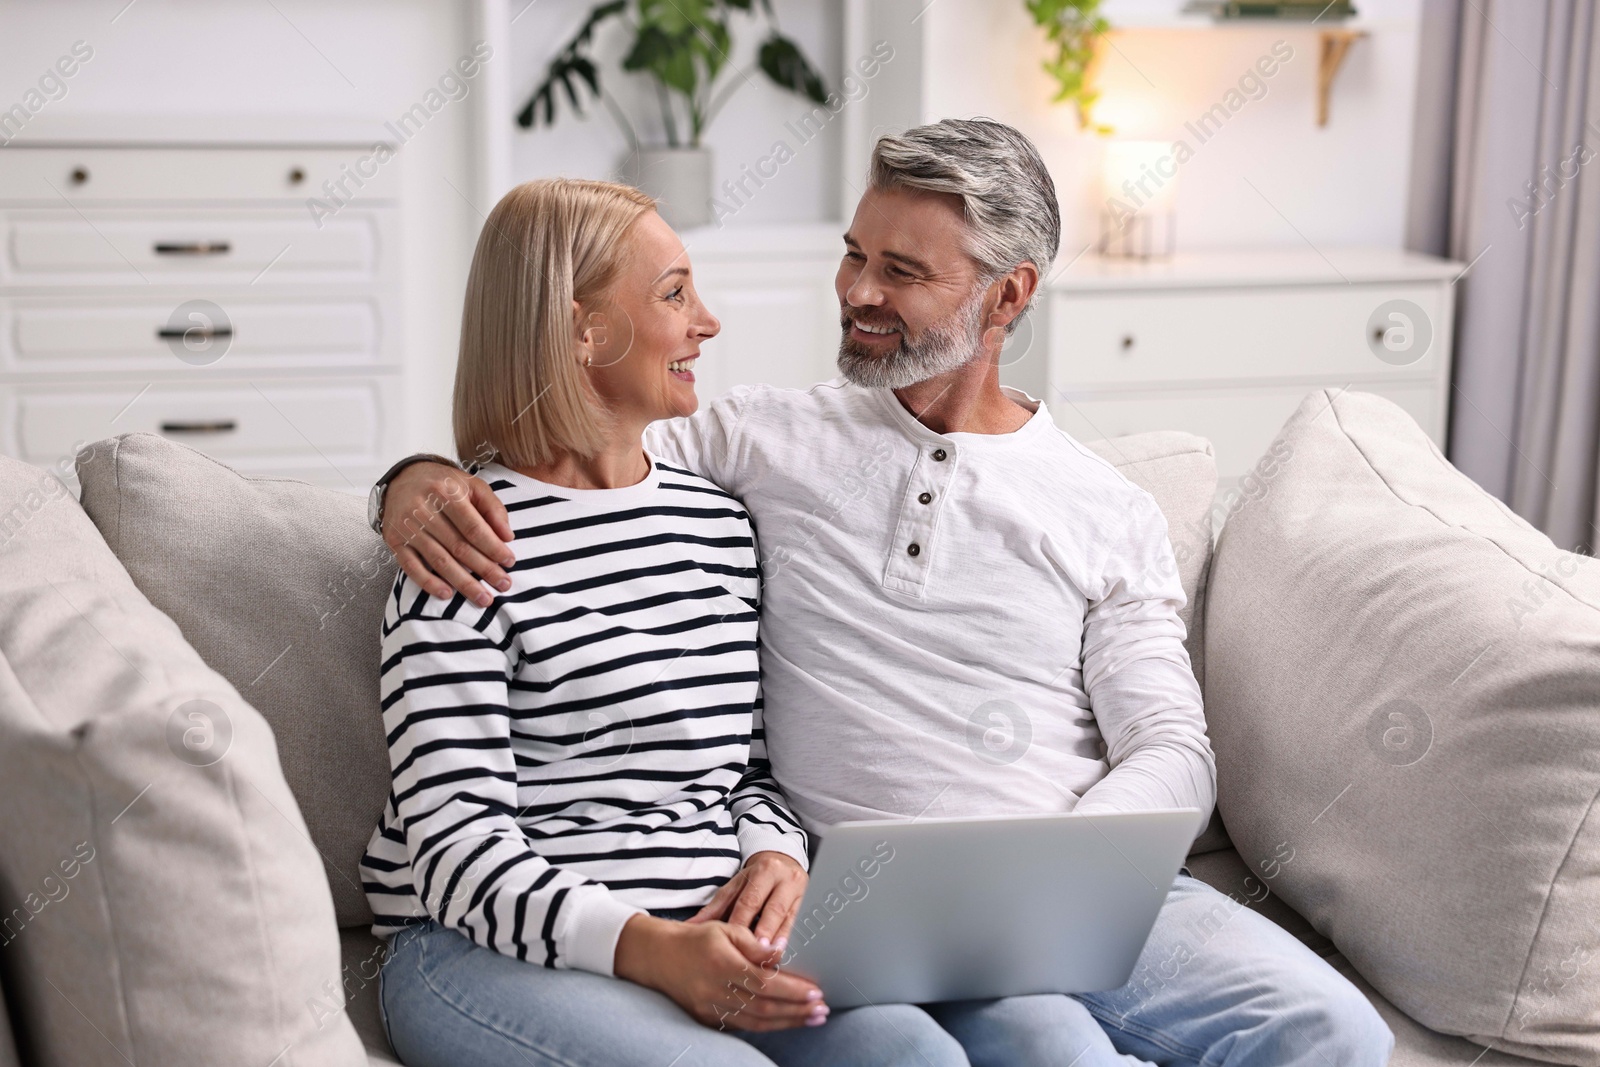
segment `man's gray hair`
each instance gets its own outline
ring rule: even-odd
[[[1053,182],[1033,143],[1013,127],[988,119],[946,119],[878,139],[871,157],[869,185],[876,189],[907,188],[959,196],[969,235],[968,251],[984,274],[994,279],[1028,260],[1039,270],[1041,285],[1060,247],[1060,213]]]

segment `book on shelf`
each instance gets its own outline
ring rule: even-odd
[[[1312,21],[1335,21],[1347,19],[1358,13],[1351,0],[1315,0],[1188,0],[1182,10],[1182,14],[1206,16],[1220,20],[1268,19]]]

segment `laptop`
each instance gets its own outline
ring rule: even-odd
[[[792,929],[783,968],[817,982],[831,1008],[887,1003],[919,1003],[1051,992],[1074,993],[1112,989],[1126,984],[1201,822],[1202,812],[1191,808],[1127,813],[1031,815],[930,820],[846,822],[826,828],[811,867],[808,888]]]

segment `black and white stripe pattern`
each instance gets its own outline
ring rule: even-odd
[[[736,499],[688,472],[655,461],[641,484],[616,490],[574,491],[539,483],[493,463],[481,473],[506,505],[516,534],[512,589],[482,610],[459,596],[443,602],[400,576],[383,621],[381,695],[394,785],[361,867],[381,937],[427,915],[500,952],[554,967],[578,967],[608,973],[621,924],[639,910],[699,906],[755,852],[773,848],[805,862],[805,838],[769,773],[761,728],[757,649],[759,577],[749,517]]]

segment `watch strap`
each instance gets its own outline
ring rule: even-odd
[[[417,453],[404,457],[391,466],[388,470],[377,479],[376,484],[386,485],[403,470],[410,465],[421,462],[432,462],[454,467],[459,470],[466,470],[457,461],[437,454]]]
[[[405,457],[394,464],[377,479],[370,492],[370,523],[375,533],[382,534],[382,511],[388,485],[400,472],[410,465],[421,462],[434,462],[464,470],[457,461],[437,454],[417,453]]]

